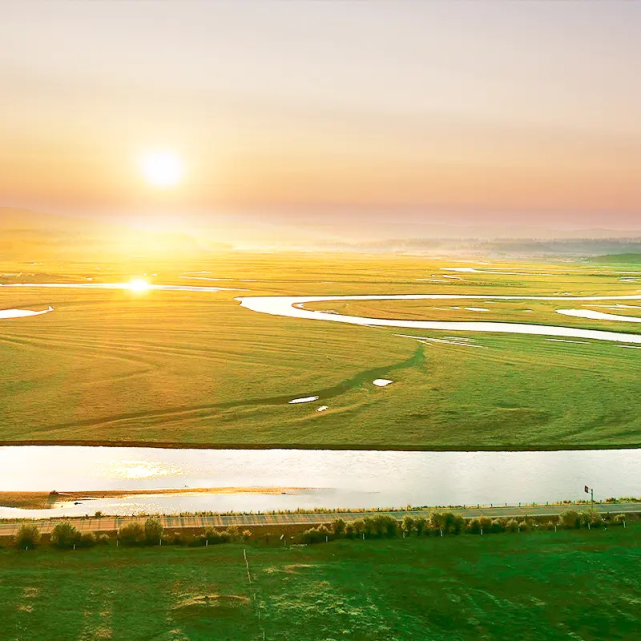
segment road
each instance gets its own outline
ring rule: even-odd
[[[164,527],[170,529],[221,527],[236,526],[240,528],[256,526],[305,525],[311,526],[331,522],[340,517],[347,522],[379,514],[389,515],[400,520],[407,515],[416,517],[429,515],[430,510],[396,510],[398,511],[322,513],[260,514],[219,515],[201,516],[164,516],[160,517]],[[519,507],[444,508],[438,511],[449,511],[467,518],[484,515],[492,518],[534,516],[554,516],[568,510],[582,511],[588,509],[589,505],[539,505]],[[69,518],[81,532],[113,532],[131,521],[144,520],[144,517],[124,516],[120,517],[104,516],[99,518],[91,517]],[[596,504],[594,508],[602,513],[641,513],[641,502],[627,503]],[[59,520],[46,519],[29,521],[37,525],[42,533],[49,533]],[[17,530],[21,523],[0,523],[0,536],[12,536]]]

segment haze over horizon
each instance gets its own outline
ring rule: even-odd
[[[314,235],[320,240],[370,241],[394,238],[482,233],[554,236],[592,235],[641,233],[641,46],[641,5],[629,2],[409,3],[174,2],[158,3],[55,3],[7,0],[0,25],[0,81],[5,99],[0,107],[0,207],[52,213],[185,233],[201,228],[212,240],[240,240],[251,230],[251,238],[294,243]]]

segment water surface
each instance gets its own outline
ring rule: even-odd
[[[396,327],[433,330],[508,333],[577,338],[641,344],[641,334],[636,334],[550,325],[502,322],[450,321],[422,321],[399,319],[384,319],[338,314],[332,311],[319,311],[309,310],[304,307],[305,303],[337,301],[394,300],[442,300],[465,299],[497,300],[582,301],[641,300],[641,295],[599,296],[576,297],[572,296],[461,295],[450,294],[413,294],[407,295],[301,296],[255,296],[238,298],[242,306],[253,311],[273,315],[312,320],[318,320],[374,327]]]
[[[429,452],[306,450],[222,450],[63,446],[0,446],[0,488],[5,491],[59,491],[200,488],[302,488],[281,493],[247,493],[147,496],[91,500],[46,510],[21,510],[13,508],[0,508],[0,517],[93,514],[96,510],[121,515],[143,512],[177,513],[183,511],[260,511],[276,509],[319,508],[395,507],[429,505],[514,504],[584,498],[583,489],[585,485],[595,488],[595,498],[641,496],[641,450],[540,451],[536,452]]]

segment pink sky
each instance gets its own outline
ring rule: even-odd
[[[198,217],[205,220],[272,225],[366,223],[382,232],[398,221],[411,232],[413,224],[524,225],[641,230],[641,4],[633,2],[263,2],[40,2],[5,0],[2,5],[0,71],[0,205],[51,212],[155,220]],[[185,181],[172,190],[157,190],[145,183],[138,166],[140,156],[151,149],[169,149],[181,157],[185,166]]]

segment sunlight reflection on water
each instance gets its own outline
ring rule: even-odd
[[[48,510],[17,510],[13,508],[0,508],[0,516],[50,516],[54,514],[85,515],[100,509],[105,513],[128,514],[144,511],[171,513],[206,510],[218,511],[233,510],[239,511],[331,507],[384,507],[412,505],[457,505],[541,502],[583,498],[583,485],[594,486],[597,498],[616,496],[641,496],[641,450],[530,451],[526,452],[431,452],[308,450],[225,450],[60,446],[0,446],[0,487],[5,491],[43,491],[134,490],[224,488],[224,493],[145,495],[89,500]]]
[[[163,464],[142,460],[123,460],[110,462],[106,468],[104,474],[107,478],[120,479],[141,479],[171,477],[178,477],[186,474],[182,467],[175,465]]]

